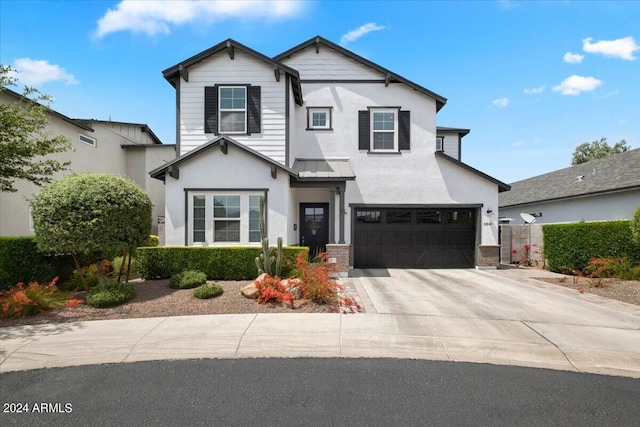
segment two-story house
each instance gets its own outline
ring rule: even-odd
[[[71,149],[61,153],[50,154],[49,157],[64,162],[70,161],[68,170],[54,174],[53,180],[74,173],[96,172],[113,174],[128,177],[141,186],[150,197],[153,204],[152,233],[162,235],[163,220],[165,208],[164,189],[162,183],[149,177],[147,172],[161,163],[175,158],[175,146],[163,144],[160,140],[146,124],[71,118],[51,108],[47,113],[48,123],[44,131],[51,136],[63,135],[71,142]],[[30,203],[41,188],[25,180],[17,180],[14,185],[17,192],[0,192],[0,236],[25,236],[34,234],[32,217],[30,213]],[[0,103],[7,104],[22,102],[33,102],[5,87],[0,93]]]
[[[272,242],[282,236],[286,244],[308,245],[312,252],[325,249],[345,267],[471,267],[485,263],[490,251],[497,266],[498,219],[498,192],[509,189],[507,185],[460,162],[460,142],[469,129],[436,127],[436,114],[447,102],[443,97],[321,37],[315,37],[271,59],[230,38],[162,72],[176,90],[177,158],[150,172],[153,177],[166,181],[166,245],[259,245],[259,202],[262,195],[266,199],[268,236]]]

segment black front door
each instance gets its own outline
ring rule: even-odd
[[[329,234],[328,213],[329,203],[300,203],[300,245],[310,247],[310,256],[313,257],[321,252],[325,252],[328,241]]]

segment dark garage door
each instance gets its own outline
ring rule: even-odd
[[[413,209],[393,209],[357,208],[355,212],[354,239],[354,264],[355,268],[392,267],[425,268],[463,268],[474,267],[475,263],[476,218],[475,209],[441,209],[435,208]]]

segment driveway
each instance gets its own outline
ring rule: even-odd
[[[571,369],[594,372],[619,374],[623,372],[633,376],[640,376],[640,307],[588,294],[581,294],[573,290],[534,279],[535,276],[554,275],[544,271],[529,269],[497,270],[430,270],[391,269],[387,270],[355,270],[351,284],[359,293],[368,313],[389,314],[401,324],[420,322],[440,339],[449,358],[453,360],[499,363],[504,358],[523,365],[537,365],[535,361],[557,362],[560,369],[567,361]]]

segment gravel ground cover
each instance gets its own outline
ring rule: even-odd
[[[220,297],[203,300],[193,297],[193,289],[177,290],[169,288],[167,280],[156,280],[135,282],[136,297],[129,302],[119,306],[103,309],[94,308],[84,304],[72,308],[68,308],[46,312],[30,317],[10,319],[0,319],[0,327],[35,324],[130,318],[167,317],[172,316],[218,314],[257,313],[297,313],[332,312],[332,307],[328,305],[319,305],[306,302],[294,309],[279,303],[258,304],[255,300],[248,299],[240,294],[240,289],[250,283],[250,281],[215,281],[222,286],[224,292]],[[84,291],[75,296],[81,300],[84,296]]]

